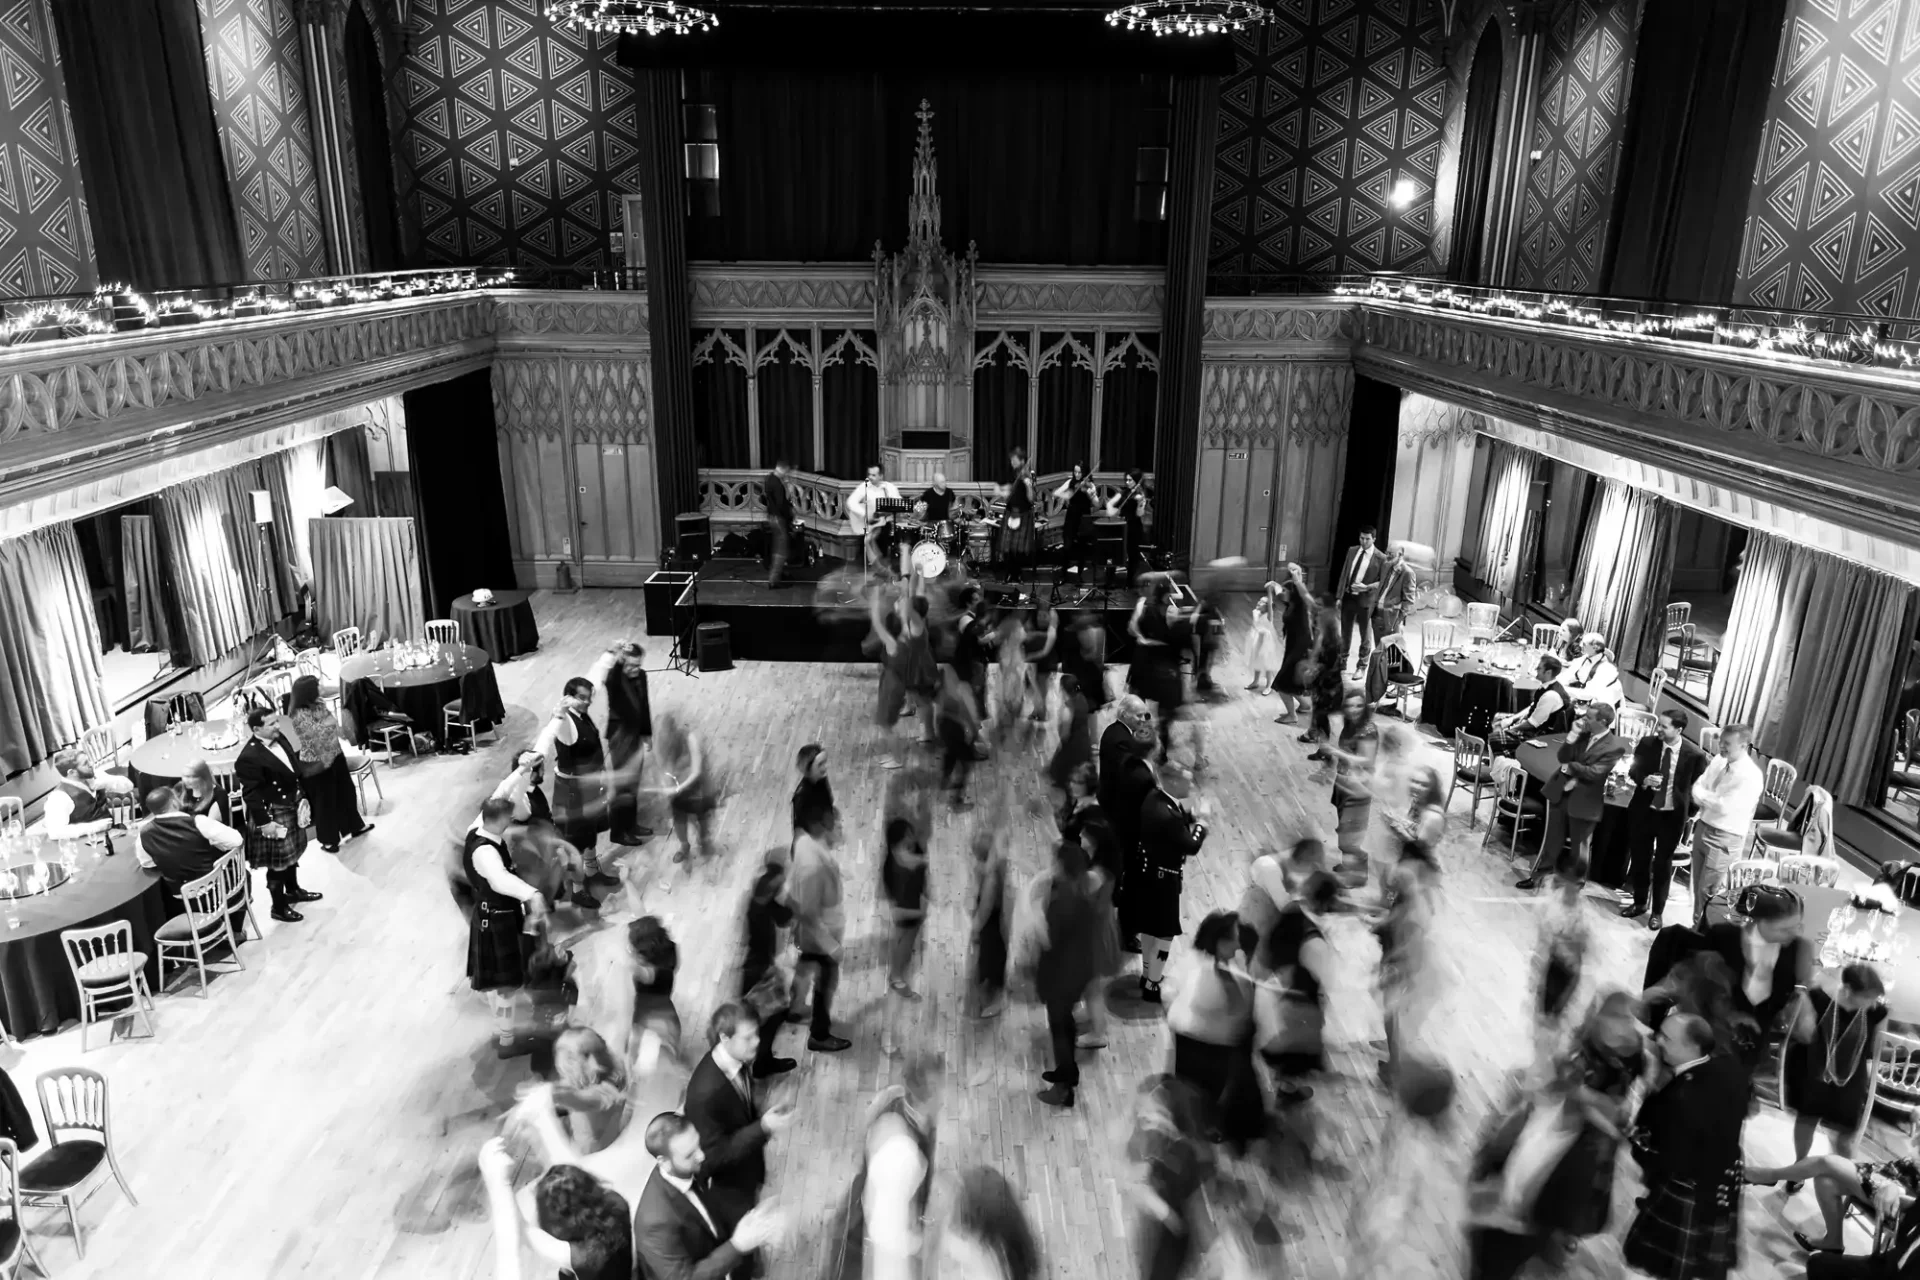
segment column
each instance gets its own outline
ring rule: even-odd
[[[335,88],[342,73],[329,40],[325,0],[295,0],[294,9],[300,26],[307,102],[329,268],[334,274],[351,274],[356,271],[349,197],[344,168],[345,161]]]
[[[677,514],[698,510],[700,501],[691,379],[691,289],[687,255],[680,71],[648,69],[634,72],[641,87],[639,180],[645,245],[656,479],[662,547],[677,545]]]

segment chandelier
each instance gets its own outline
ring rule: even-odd
[[[546,10],[550,21],[579,30],[620,34],[683,35],[710,30],[718,26],[718,18],[707,10],[669,0],[557,0]]]
[[[1236,31],[1265,22],[1269,16],[1268,9],[1252,0],[1141,0],[1110,12],[1106,20],[1110,26],[1123,26],[1130,30],[1148,30],[1157,36],[1178,35],[1197,37]]]

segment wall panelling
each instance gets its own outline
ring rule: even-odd
[[[45,0],[20,0],[0,14],[0,62],[5,68],[5,95],[0,97],[0,297],[89,291],[98,283],[60,60]]]

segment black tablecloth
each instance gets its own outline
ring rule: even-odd
[[[506,716],[490,660],[484,651],[472,645],[445,646],[445,660],[430,667],[394,670],[395,651],[391,649],[356,655],[342,663],[340,678],[342,689],[359,680],[371,680],[397,708],[411,719],[415,733],[426,733],[439,741],[443,736],[443,710],[449,702],[470,697],[472,705],[466,708],[466,719],[500,725]]]
[[[18,929],[8,928],[4,908],[0,906],[0,1016],[15,1037],[56,1032],[63,1021],[79,1017],[79,996],[59,935],[62,929],[94,927],[125,918],[131,926],[133,947],[147,955],[146,975],[152,991],[159,991],[158,956],[152,933],[168,916],[159,876],[138,866],[130,833],[116,832],[112,837],[116,856],[95,860],[91,853],[82,852],[74,878],[49,893],[17,900]]]
[[[135,749],[129,759],[126,775],[134,785],[136,798],[142,798],[153,788],[179,782],[194,762],[205,760],[213,770],[231,770],[249,735],[244,726],[236,728],[231,721],[219,720],[186,724],[179,734],[164,733],[150,738]],[[220,737],[228,733],[238,733],[231,746],[215,750],[206,749],[201,744],[202,735]]]
[[[1421,720],[1449,739],[1460,729],[1484,737],[1489,730],[1493,716],[1519,709],[1522,689],[1529,694],[1539,685],[1529,676],[1492,669],[1472,657],[1448,661],[1435,659],[1428,662],[1425,682],[1421,691]]]
[[[494,662],[503,662],[538,648],[539,636],[530,601],[531,592],[526,590],[503,590],[495,592],[493,600],[485,605],[476,604],[470,594],[459,597],[450,605],[451,618],[459,624],[461,637],[465,643],[484,649]]]
[[[1627,886],[1630,867],[1630,852],[1628,842],[1627,806],[1631,795],[1631,789],[1621,788],[1607,798],[1601,821],[1595,829],[1589,851],[1588,881],[1617,889]],[[1515,759],[1525,768],[1536,786],[1542,784],[1559,769],[1558,750],[1566,735],[1553,735],[1521,744],[1515,750]]]

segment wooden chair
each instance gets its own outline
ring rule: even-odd
[[[336,677],[328,675],[322,656],[324,651],[317,649],[307,649],[297,652],[295,663],[296,674],[300,676],[310,676],[319,682],[321,700],[329,705],[338,717],[341,687]]]
[[[462,700],[457,699],[443,706],[443,740],[450,750],[454,732],[464,733],[470,744],[477,744],[479,734],[483,732],[493,740],[498,741],[499,726],[491,721],[479,721],[468,719],[464,713]],[[479,723],[488,723],[488,729],[480,732],[474,727]]]
[[[228,765],[210,768],[216,790],[227,797],[227,818],[223,819],[228,825],[239,826],[239,817],[243,812],[244,800],[243,789],[238,782],[234,766]]]
[[[12,1280],[20,1274],[23,1261],[30,1264],[39,1275],[47,1277],[50,1273],[34,1252],[25,1228],[20,1183],[20,1152],[15,1142],[8,1138],[0,1138],[0,1178],[4,1178],[5,1186],[0,1191],[0,1206],[4,1206],[5,1217],[0,1219],[0,1278]]]
[[[1403,720],[1409,717],[1404,703],[1408,696],[1419,693],[1423,689],[1424,679],[1413,666],[1401,645],[1396,641],[1384,646],[1384,669],[1387,675],[1387,684],[1381,702],[1395,702],[1395,710]]]
[[[0,796],[0,834],[4,834],[13,828],[25,829],[23,800],[15,796]]]
[[[28,1207],[65,1207],[74,1233],[77,1254],[84,1258],[84,1243],[77,1216],[78,1208],[106,1183],[110,1175],[133,1207],[139,1204],[118,1163],[114,1147],[107,1081],[102,1074],[78,1066],[39,1075],[37,1084],[47,1136],[52,1145],[20,1170],[21,1200]]]
[[[1799,884],[1832,887],[1836,885],[1841,872],[1841,864],[1836,858],[1818,855],[1786,854],[1777,860],[1779,882],[1786,885]]]
[[[1732,861],[1727,867],[1725,894],[1728,901],[1732,901],[1746,888],[1752,885],[1778,883],[1779,864],[1772,859],[1762,858],[1740,858]]]
[[[1429,618],[1421,622],[1420,631],[1423,660],[1430,661],[1436,655],[1452,647],[1455,642],[1456,628],[1454,623],[1445,619]]]
[[[166,989],[166,971],[169,961],[183,967],[190,964],[198,972],[202,999],[208,995],[208,958],[222,943],[228,948],[232,962],[240,969],[244,968],[228,915],[229,903],[223,868],[226,858],[213,871],[181,886],[181,897],[186,909],[183,915],[172,917],[155,930],[154,936],[159,955],[162,989]]]
[[[360,628],[351,626],[337,631],[332,635],[332,647],[337,656],[343,659],[362,651],[362,640]]]
[[[1763,795],[1760,803],[1762,814],[1769,810],[1771,814],[1763,819],[1756,815],[1756,821],[1764,820],[1776,827],[1784,826],[1791,811],[1789,797],[1797,778],[1797,766],[1783,759],[1775,758],[1768,761],[1764,772]]]
[[[82,736],[79,744],[81,753],[97,771],[105,771],[117,765],[118,747],[111,725],[104,725],[87,730]]]
[[[242,920],[238,942],[248,941],[247,930],[251,928],[253,938],[257,940],[264,936],[252,909],[250,868],[245,860],[243,851],[236,851],[223,858],[218,868],[225,900],[225,907],[229,924],[235,912],[241,914]]]
[[[1659,704],[1670,678],[1667,670],[1662,667],[1656,669],[1649,680],[1646,708],[1651,713],[1657,715],[1660,709]]]
[[[1470,830],[1477,826],[1477,809],[1483,790],[1492,780],[1493,757],[1485,738],[1457,730],[1454,742],[1454,767],[1445,807],[1449,807],[1455,790],[1471,789]]]
[[[1499,605],[1490,603],[1473,603],[1466,606],[1469,639],[1476,641],[1490,640],[1499,631]]]
[[[456,645],[461,643],[459,624],[454,620],[441,619],[425,622],[425,636],[429,643],[448,645]]]
[[[258,708],[277,713],[284,711],[291,692],[294,676],[292,672],[283,670],[265,674],[242,688],[239,695],[242,705],[247,708]]]
[[[370,752],[361,752],[356,748],[348,757],[350,774],[354,782],[363,813],[367,810],[365,795],[365,783],[372,782],[383,809],[384,805],[384,792],[378,777],[378,763]]]
[[[1706,644],[1697,640],[1695,625],[1689,622],[1679,628],[1681,640],[1680,655],[1675,668],[1676,677],[1684,682],[1691,676],[1699,676],[1704,684],[1710,687],[1713,673],[1717,668],[1717,657]]]
[[[1655,717],[1651,712],[1635,707],[1627,707],[1622,709],[1615,729],[1616,733],[1630,743],[1636,743],[1656,731],[1658,723]]]
[[[1690,622],[1691,604],[1687,602],[1673,602],[1666,605],[1661,656],[1657,666],[1666,667],[1666,650],[1670,648],[1675,651],[1675,669],[1683,652],[1681,628]]]
[[[204,720],[204,699],[196,700],[192,694],[175,694],[169,698],[167,706],[167,717],[169,725],[179,723],[192,723]]]
[[[1534,822],[1545,823],[1546,805],[1541,797],[1527,794],[1528,772],[1515,761],[1504,759],[1496,763],[1495,772],[1496,777],[1493,812],[1490,817],[1488,831],[1483,838],[1483,848],[1493,836],[1499,822],[1504,818],[1512,823],[1509,847],[1509,859],[1517,857],[1517,842],[1524,826]]]
[[[144,972],[147,956],[133,948],[131,926],[125,919],[94,928],[61,930],[60,937],[81,998],[82,1052],[87,1050],[87,1028],[107,1012],[111,1024],[123,1011],[147,1022],[146,1037],[155,1035],[153,1019],[154,1005]],[[102,1009],[108,1003],[125,1004],[124,1008]]]
[[[1530,645],[1533,649],[1550,651],[1557,653],[1565,643],[1566,635],[1564,626],[1560,624],[1535,623],[1532,629]]]

